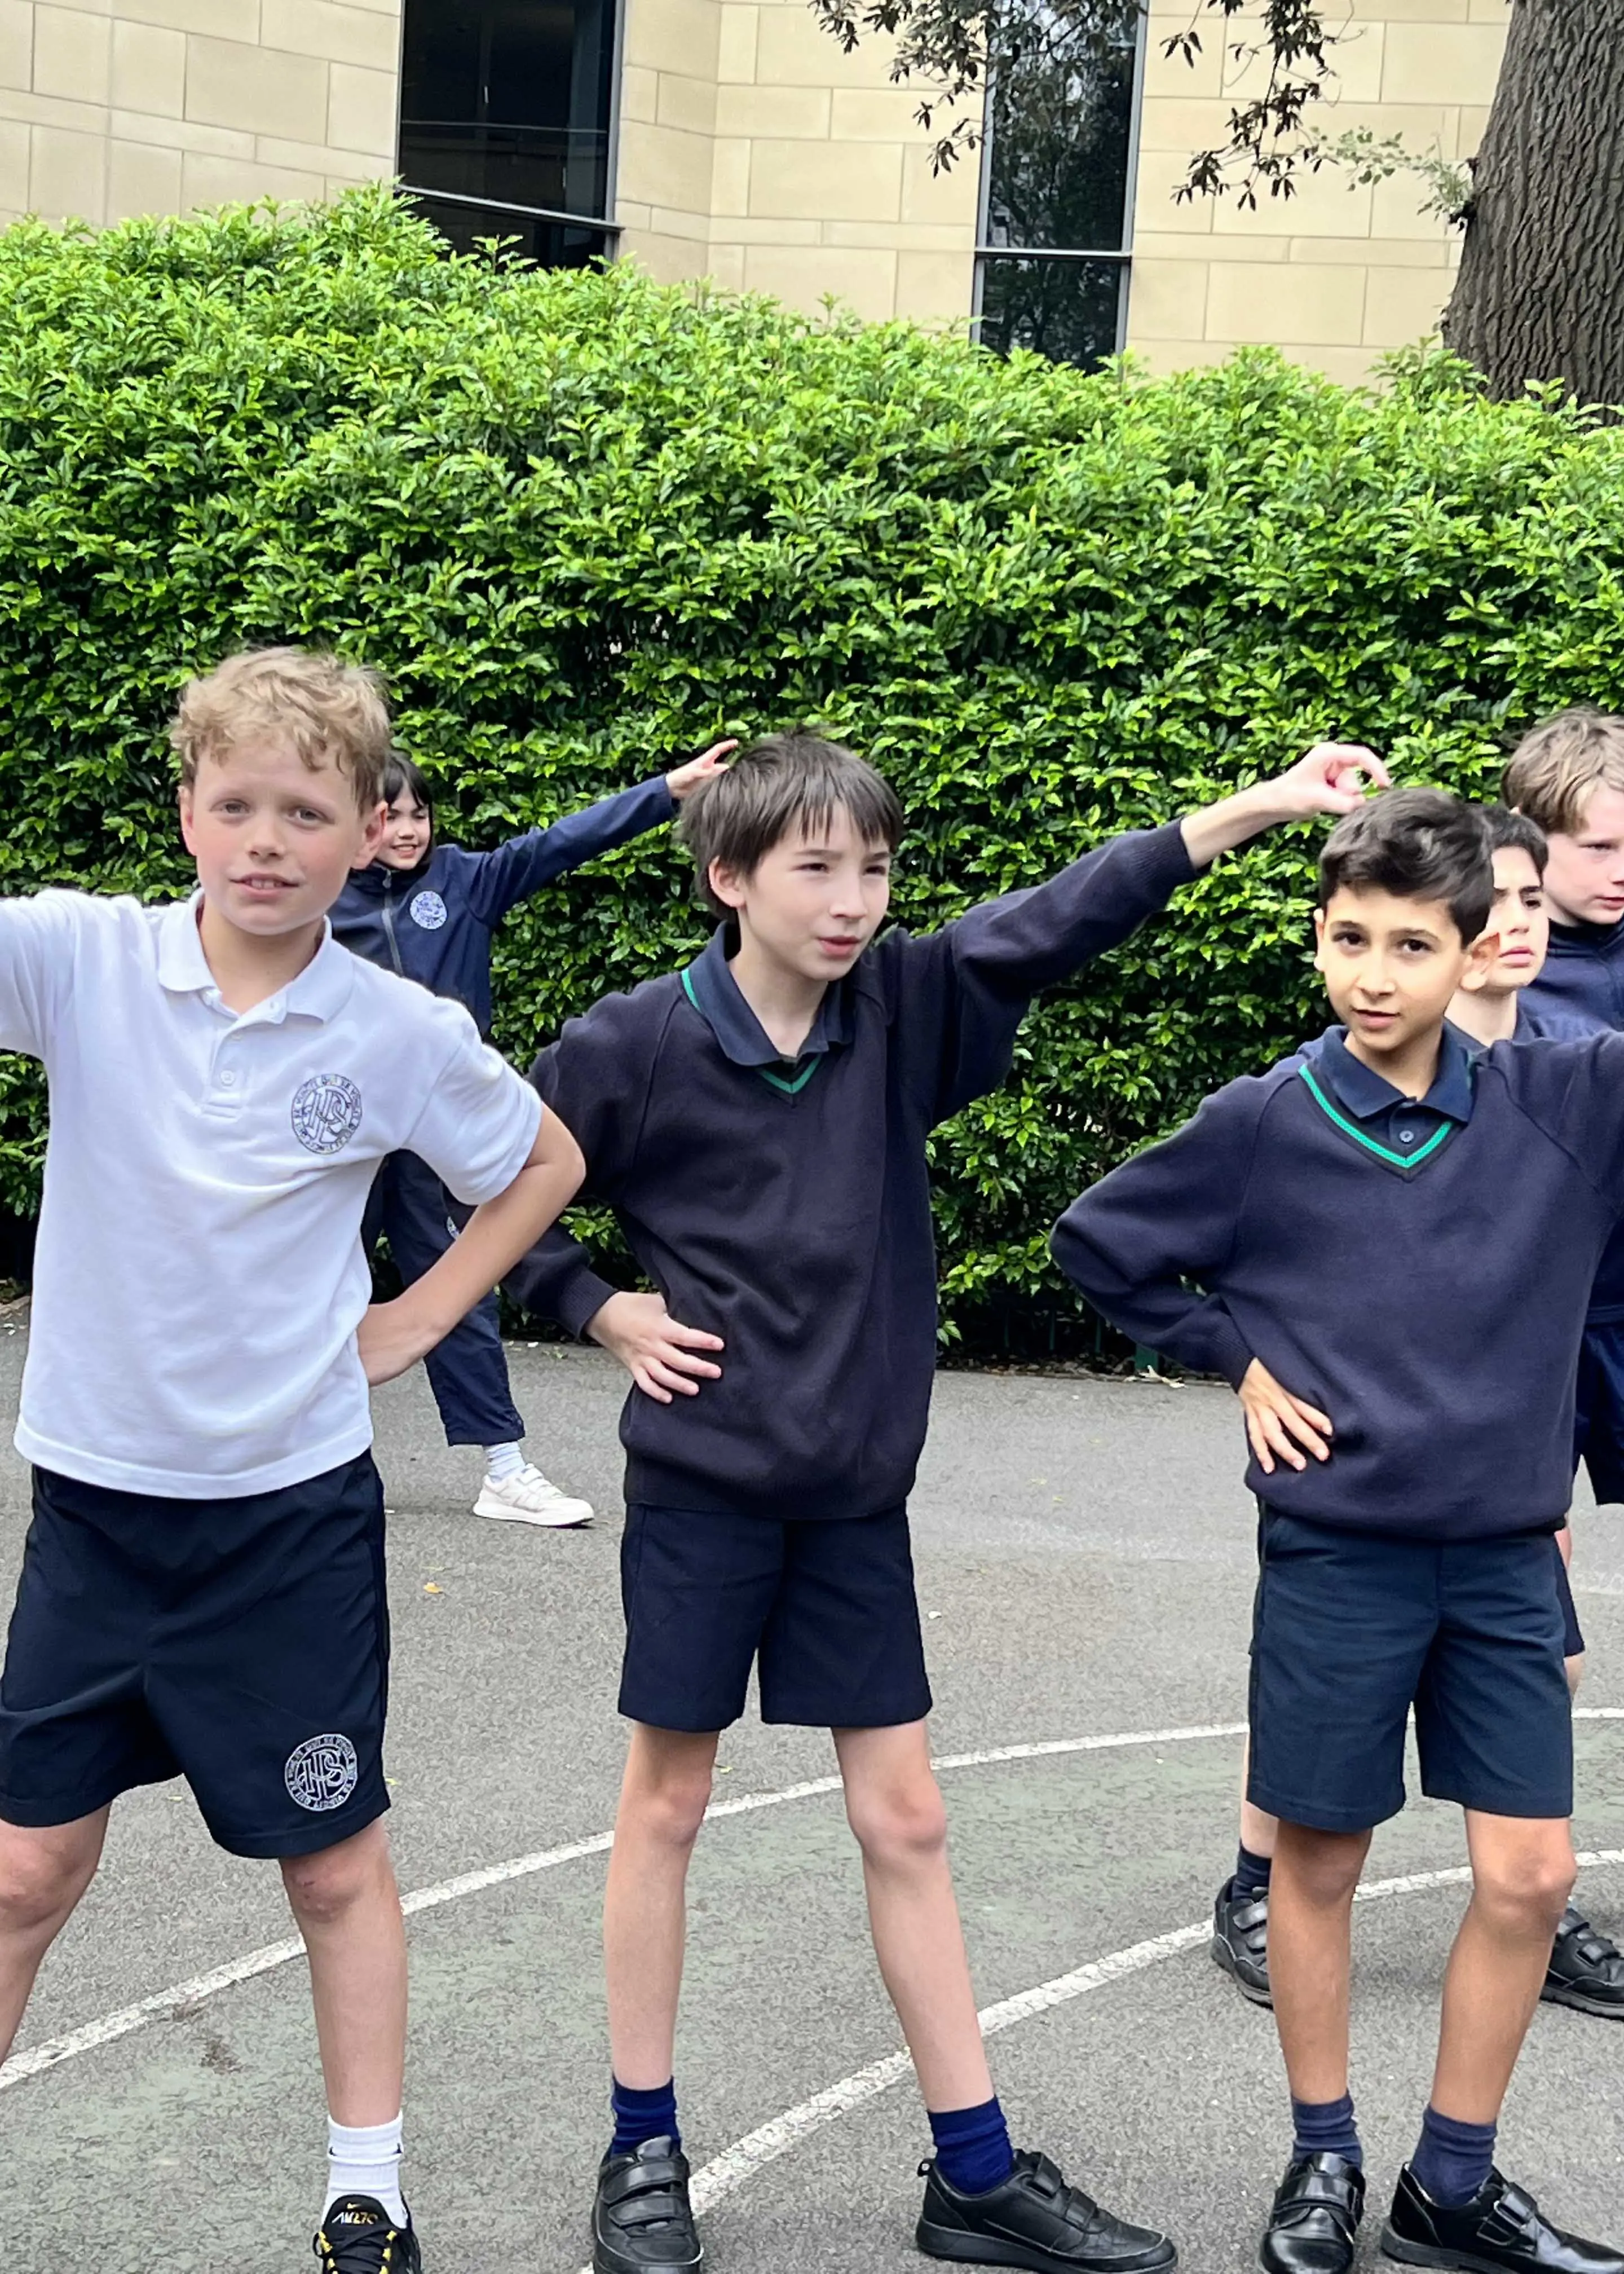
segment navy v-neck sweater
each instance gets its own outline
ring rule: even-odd
[[[1581,1337],[1597,1262],[1624,1205],[1624,1035],[1499,1044],[1477,1059],[1472,1117],[1418,1166],[1382,1157],[1330,1117],[1304,1079],[1301,1056],[1215,1093],[1182,1130],[1113,1172],[1072,1204],[1053,1232],[1053,1250],[1064,1270],[1109,1321],[1139,1342],[1237,1385],[1254,1356],[1292,1393],[1328,1414],[1335,1431],[1330,1460],[1265,1475],[1253,1457],[1246,1483],[1272,1506],[1314,1524],[1451,1541],[1557,1526],[1567,1509],[1572,1483],[1572,1419]]]
[[[628,1502],[803,1519],[864,1517],[906,1500],[925,1436],[936,1356],[936,1287],[927,1148],[931,1129],[1004,1078],[1020,1021],[1035,994],[1125,938],[1193,875],[1178,825],[1113,840],[1043,885],[984,905],[929,936],[887,932],[839,985],[801,1061],[776,1060],[715,948],[691,968],[600,1001],[538,1058],[530,1078],[582,1146],[588,1169],[584,1196],[611,1204],[637,1260],[680,1321],[724,1337],[721,1378],[665,1406],[633,1388],[621,1417]],[[524,1258],[506,1284],[525,1306],[580,1331],[613,1291],[575,1242],[555,1231]]]

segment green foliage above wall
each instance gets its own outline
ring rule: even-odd
[[[101,235],[24,223],[0,236],[0,891],[58,882],[163,896],[189,881],[172,817],[164,723],[180,680],[244,642],[326,642],[388,672],[404,739],[442,787],[441,826],[477,845],[556,817],[710,740],[815,719],[877,758],[914,818],[899,872],[898,915],[920,927],[1049,871],[1109,832],[1156,820],[1287,762],[1317,735],[1369,740],[1403,777],[1490,794],[1507,731],[1572,698],[1624,703],[1624,435],[1543,403],[1489,403],[1459,365],[1415,359],[1384,395],[1348,392],[1262,354],[1163,383],[991,358],[962,343],[657,287],[633,273],[538,275],[452,259],[381,191],[327,208],[126,225]],[[1303,832],[1222,866],[1163,920],[1031,1019],[1010,1084],[940,1134],[936,1166],[946,1307],[960,1324],[1054,1301],[1046,1227],[1079,1186],[1320,1021],[1304,949],[1311,842]],[[692,953],[704,931],[673,847],[656,838],[568,881],[509,922],[498,950],[499,1041],[521,1062],[573,1012]],[[42,1126],[34,1070],[0,1060],[0,1203],[32,1205]]]

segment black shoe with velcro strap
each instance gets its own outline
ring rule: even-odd
[[[1541,1995],[1542,2000],[1600,2017],[1624,2019],[1624,1954],[1612,1940],[1599,1932],[1582,1913],[1570,1905],[1566,1910],[1556,1936]]]
[[[1408,2265],[1462,2270],[1462,2274],[1624,2274],[1624,2254],[1610,2247],[1590,2242],[1556,2227],[1540,2213],[1536,2199],[1493,2171],[1471,2202],[1459,2208],[1439,2205],[1425,2192],[1408,2165],[1402,2168],[1380,2246],[1384,2255]]]
[[[1255,1894],[1240,1891],[1232,1878],[1221,1888],[1214,1902],[1214,1931],[1210,1948],[1214,1962],[1233,1977],[1243,1995],[1256,2005],[1273,2007],[1267,1946],[1268,1891]]]
[[[1353,2263],[1357,2233],[1363,2215],[1365,2185],[1362,2169],[1350,2159],[1334,2151],[1320,2151],[1291,2162],[1277,2191],[1259,2253],[1259,2263],[1267,2274],[1345,2274]]]
[[[341,2198],[329,2208],[312,2244],[321,2274],[421,2274],[422,2261],[418,2241],[409,2218],[405,2227],[397,2227],[378,2199],[363,2195]]]
[[[1117,2219],[1079,2189],[1068,2185],[1049,2157],[1024,2150],[1016,2153],[1013,2170],[1001,2185],[981,2193],[962,2194],[944,2180],[934,2160],[919,2166],[928,2186],[915,2237],[918,2248],[929,2255],[963,2263],[1034,2270],[1032,2274],[1161,2274],[1177,2265],[1177,2253],[1168,2238]]]
[[[643,2142],[632,2151],[603,2157],[592,2218],[594,2274],[684,2274],[701,2264],[703,2255],[689,2201],[688,2160],[670,2137],[664,2135]]]

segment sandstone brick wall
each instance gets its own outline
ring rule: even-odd
[[[1171,198],[1192,150],[1221,143],[1230,103],[1254,83],[1260,66],[1238,64],[1226,48],[1256,34],[1256,19],[1235,18],[1229,31],[1189,0],[1152,0],[1137,185],[1128,341],[1154,368],[1169,370],[1222,359],[1240,343],[1271,343],[1342,381],[1362,379],[1383,348],[1407,343],[1435,329],[1458,265],[1460,232],[1417,212],[1418,185],[1404,176],[1355,191],[1335,168],[1304,180],[1290,201],[1264,200],[1257,214],[1243,214],[1231,200],[1176,206]],[[1508,12],[1507,0],[1355,0],[1346,37],[1336,47],[1337,82],[1315,118],[1332,135],[1359,125],[1455,160],[1477,149],[1499,71]],[[1205,49],[1195,69],[1161,55],[1161,40],[1196,21]]]
[[[55,220],[73,215],[94,222],[255,197],[320,198],[350,183],[392,172],[395,163],[402,0],[0,0],[0,225],[29,210]]]
[[[918,94],[890,83],[884,45],[870,39],[847,59],[801,0],[627,0],[617,193],[623,247],[662,277],[711,276],[729,286],[771,293],[808,310],[831,292],[869,318],[965,319],[971,306],[978,179],[974,160],[935,177],[928,160],[931,139],[914,122]]]

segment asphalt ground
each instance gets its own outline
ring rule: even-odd
[[[1253,1535],[1233,1399],[1211,1388],[954,1373],[942,1376],[914,1517],[941,1757],[1005,1755],[944,1769],[958,1879],[982,2007],[999,2008],[993,2065],[1019,2142],[1043,2147],[1111,2204],[1172,2231],[1191,2274],[1246,2269],[1288,2141],[1274,2027],[1211,1966],[1200,1928],[1234,1850],[1239,1738],[1205,1732],[1242,1719]],[[596,1923],[624,1736],[616,1718],[619,1375],[598,1352],[518,1345],[512,1367],[538,1457],[604,1511],[593,1531],[556,1535],[473,1519],[477,1456],[444,1448],[420,1371],[378,1398],[379,1453],[392,1517],[394,1835],[402,1887],[437,1897],[414,1917],[408,2177],[430,2274],[577,2274],[608,2090]],[[176,1999],[167,1993],[290,1935],[275,1871],[214,1851],[181,1784],[132,1795],[117,1809],[104,1871],[47,1962],[0,2100],[0,2266],[9,2274],[227,2274],[305,2264],[325,2136],[304,1968],[296,1958]],[[866,1939],[858,1862],[834,1792],[773,1798],[832,1772],[827,1737],[746,1722],[722,1744],[718,1815],[698,1846],[678,2082],[718,2274],[898,2274],[921,2263],[910,2245],[927,2134]],[[1579,2232],[1624,2240],[1624,2028],[1541,2008],[1502,2125],[1501,2163]],[[1357,1913],[1356,2071],[1374,2206],[1381,2209],[1427,2096],[1440,1970],[1464,1895],[1456,1879],[1375,1896]],[[1592,1653],[1586,1708],[1624,1707],[1624,1513],[1581,1502],[1575,1581]],[[1624,1715],[1579,1721],[1581,1848],[1624,1850]],[[1370,1880],[1458,1870],[1464,1852],[1458,1812],[1420,1801],[1376,1837]],[[26,1521],[26,1470],[0,1458],[0,1565],[15,1570]],[[1585,1871],[1581,1894],[1599,1920],[1624,1934],[1624,1864]],[[0,1327],[0,1382],[12,1411],[26,1329]],[[108,2036],[105,2017],[152,1999],[141,2026]],[[68,2056],[30,2074],[28,2052],[67,2041]]]

